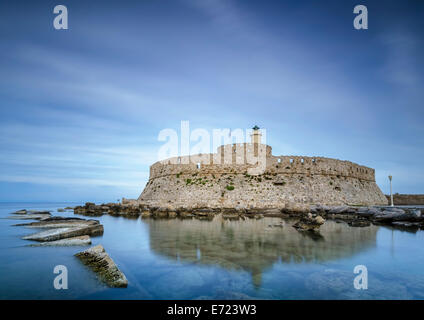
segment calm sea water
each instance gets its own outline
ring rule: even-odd
[[[12,212],[20,209],[51,210],[54,215],[75,216],[72,212],[58,213],[56,209],[78,204],[70,203],[0,203],[0,299],[424,299],[424,252],[423,248],[424,232],[409,232],[374,226],[362,228],[352,228],[343,223],[328,221],[321,227],[320,236],[312,236],[298,232],[291,227],[292,221],[284,221],[284,227],[273,226],[282,220],[276,218],[242,221],[154,220],[129,219],[109,216],[98,217],[105,229],[104,236],[93,238],[93,245],[102,244],[130,281],[127,289],[112,289],[101,284],[93,273],[73,256],[85,247],[27,247],[31,242],[20,238],[38,230],[11,226],[22,221],[4,219]],[[68,290],[55,290],[53,284],[54,276],[53,270],[56,265],[65,265],[68,270]],[[352,284],[356,275],[352,271],[356,265],[365,265],[368,270],[368,290],[356,290]]]

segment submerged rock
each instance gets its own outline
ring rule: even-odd
[[[43,242],[48,241],[53,241],[68,238],[85,235],[89,235],[94,236],[102,235],[104,231],[103,225],[99,224],[92,225],[80,227],[73,227],[57,228],[39,232],[31,235],[25,236],[21,239],[30,240]]]
[[[28,213],[35,214],[51,214],[51,211],[45,210],[40,211],[38,210],[28,210]]]
[[[32,244],[29,246],[84,246],[89,245],[91,244],[91,240],[90,236],[86,235],[82,236],[80,236],[63,239],[60,240],[43,242],[36,244]]]
[[[106,252],[102,245],[98,245],[81,252],[75,254],[84,264],[88,266],[98,275],[99,279],[111,287],[127,287],[128,281],[124,274],[122,273],[114,262]]]

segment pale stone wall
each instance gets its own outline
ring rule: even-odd
[[[153,164],[150,168],[150,179],[139,200],[154,206],[191,207],[222,207],[283,208],[294,203],[337,205],[345,204],[354,205],[387,205],[387,200],[375,183],[375,173],[374,169],[359,165],[348,161],[319,157],[285,156],[273,156],[271,147],[266,145],[246,143],[220,146],[217,153],[170,158]],[[255,172],[251,169],[262,167],[264,172]]]

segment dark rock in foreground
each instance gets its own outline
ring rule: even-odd
[[[98,275],[99,279],[111,287],[119,287],[124,288],[128,286],[128,281],[124,274],[121,272],[114,262],[105,251],[102,245],[98,245],[76,254],[75,256],[79,258],[84,264],[88,266]]]

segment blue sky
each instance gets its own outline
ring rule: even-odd
[[[424,3],[420,1],[303,1],[196,0],[86,1],[17,1],[0,2],[0,201],[111,201],[123,197],[136,198],[147,182],[149,165],[157,160],[158,149],[164,144],[157,139],[160,130],[167,128],[179,129],[181,120],[190,120],[190,128],[249,128],[256,124],[267,129],[267,140],[276,155],[326,156],[355,162],[375,168],[377,183],[388,194],[388,173],[393,175],[394,193],[424,193],[423,143],[424,53]],[[353,28],[353,7],[358,4],[367,5],[369,13],[369,29],[358,31]],[[53,29],[53,7],[59,4],[67,5],[69,13],[69,30]]]

